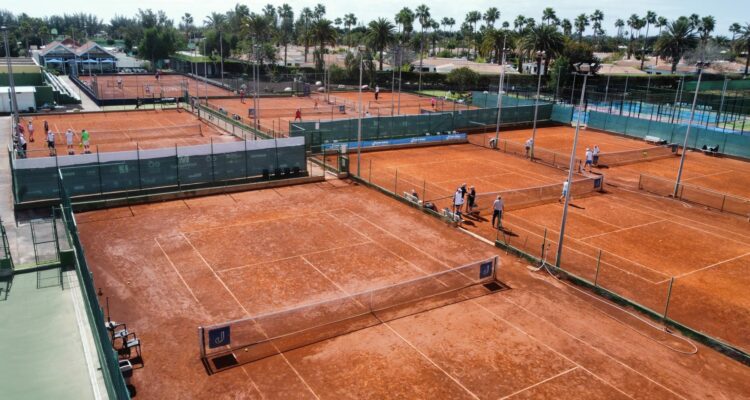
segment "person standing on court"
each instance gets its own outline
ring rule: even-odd
[[[81,142],[84,148],[84,154],[90,154],[90,136],[89,132],[85,129],[82,129],[81,136]]]
[[[33,121],[30,119],[29,119],[27,124],[27,128],[29,135],[29,140],[30,142],[34,142],[34,130]]]
[[[56,152],[55,147],[55,134],[52,130],[48,130],[46,134],[47,144],[47,146],[49,150],[49,155],[51,156],[55,156]]]
[[[378,100],[380,91],[379,85],[376,85],[374,93],[374,97],[376,101]]]
[[[26,158],[27,143],[23,132],[20,132],[18,138],[18,154],[19,158]]]
[[[67,150],[68,155],[72,155],[75,154],[74,147],[73,148],[75,132],[70,128],[68,128],[65,134]]]
[[[45,134],[47,132],[49,132],[49,125],[47,120],[45,120],[43,122],[44,130]]]
[[[598,165],[600,150],[599,146],[596,144],[595,144],[592,151],[593,155],[593,165],[596,166]]]
[[[468,192],[467,203],[467,214],[469,214],[473,212],[473,210],[476,206],[475,202],[476,200],[476,191],[474,186],[472,185],[470,188]]]
[[[588,167],[589,172],[591,172],[593,161],[593,152],[589,149],[591,148],[586,148],[585,157],[585,163],[583,169],[585,172],[587,165]]]
[[[531,157],[531,147],[532,147],[534,142],[533,138],[529,138],[525,143],[525,145],[526,157],[529,158]]]
[[[454,202],[454,213],[456,214],[460,214],[464,203],[464,192],[462,189],[462,187],[458,187],[454,195],[453,204]]]
[[[294,121],[300,120],[301,122],[302,120],[301,110],[299,107],[295,112],[295,116]]]
[[[566,178],[566,180],[563,184],[562,193],[559,199],[558,198],[558,202],[562,202],[562,200],[566,198],[568,194],[569,186],[569,182]]]
[[[504,202],[501,196],[502,195],[498,195],[493,203],[493,209],[492,224],[493,228],[502,229],[502,214],[504,210]],[[497,220],[497,226],[495,221]]]
[[[239,92],[240,98],[241,103],[244,104],[245,102],[245,90],[244,88],[240,88]]]

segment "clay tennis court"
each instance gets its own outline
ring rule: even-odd
[[[359,92],[333,92],[330,96],[320,93],[314,93],[310,96],[292,97],[261,97],[258,115],[259,129],[275,136],[287,136],[289,132],[289,124],[295,121],[295,111],[300,108],[302,121],[325,121],[357,118],[358,100]],[[390,116],[395,115],[418,115],[424,110],[432,109],[431,98],[408,93],[401,93],[401,99],[402,104],[399,111],[397,99],[398,93],[394,94],[394,103],[391,102],[391,93],[381,93],[378,101],[374,101],[374,94],[370,92],[362,92],[363,111],[368,113],[366,117]],[[222,109],[231,114],[239,115],[245,124],[252,125],[254,117],[249,111],[254,107],[252,98],[246,98],[243,103],[239,97],[229,99],[209,99],[210,107],[214,109]],[[434,110],[439,111],[443,110],[448,111],[453,110],[455,104],[439,101]],[[467,106],[455,106],[462,109]]]
[[[92,88],[92,81],[97,80],[96,91],[98,99],[124,99],[172,97],[177,98],[184,96],[184,90],[188,90],[190,96],[206,96],[210,97],[219,96],[233,96],[232,91],[183,75],[161,74],[158,81],[153,74],[145,75],[122,74],[120,75],[102,75],[91,77],[82,75],[78,78]],[[122,83],[122,88],[118,84],[118,78]]]
[[[750,282],[746,275],[750,266],[750,250],[747,217],[705,210],[702,206],[683,203],[641,191],[607,185],[605,193],[593,191],[578,196],[574,179],[564,250],[561,259],[563,268],[628,298],[661,314],[666,310],[670,279],[675,278],[668,314],[671,318],[746,350],[750,350],[750,296],[745,289]],[[555,199],[561,193],[538,190],[539,201],[516,204],[511,190],[562,182],[568,173],[541,163],[532,163],[520,157],[470,144],[362,153],[362,178],[399,195],[414,190],[423,201],[437,203],[438,212],[453,205],[451,195],[461,183],[477,186],[480,217],[467,217],[463,227],[493,241],[499,240],[541,258],[544,241],[547,261],[554,264],[563,206]],[[492,228],[490,206],[495,197],[486,193],[499,191],[506,197],[506,211],[502,231]],[[604,170],[604,183],[620,168],[636,168],[641,163]],[[651,165],[678,161],[677,157],[644,163]],[[724,160],[713,158],[715,171]],[[356,172],[356,157],[349,168]]]
[[[79,228],[96,283],[108,298],[112,320],[126,322],[144,343],[144,368],[136,370],[133,379],[140,398],[222,397],[233,398],[511,398],[677,398],[723,396],[738,399],[750,393],[745,367],[699,344],[694,355],[684,355],[663,345],[689,352],[693,345],[650,327],[545,275],[529,272],[523,264],[419,211],[344,180],[77,214]],[[501,254],[498,278],[511,288],[402,318],[208,375],[199,358],[197,327],[272,310],[281,310],[351,293],[360,289],[395,283]]]
[[[67,155],[65,133],[68,128],[73,129],[76,135],[74,139],[76,155],[84,152],[80,145],[82,129],[88,130],[91,135],[91,152],[108,152],[158,148],[204,144],[212,141],[232,141],[240,139],[223,132],[200,120],[191,113],[181,110],[171,109],[169,110],[149,110],[58,114],[22,116],[25,123],[31,117],[35,128],[34,142],[28,142],[28,157],[44,157],[49,155],[43,125],[46,120],[55,134],[55,140],[58,157]]]

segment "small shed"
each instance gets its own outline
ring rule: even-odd
[[[35,98],[36,88],[33,86],[16,86],[15,88],[17,103],[18,101],[19,112],[34,112],[36,109],[36,103]],[[11,107],[10,88],[7,86],[0,86],[0,113],[11,113]]]

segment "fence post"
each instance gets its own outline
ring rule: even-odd
[[[369,160],[369,165],[368,182],[371,183],[372,183],[371,177],[372,173],[372,159]],[[358,172],[359,174],[359,171]],[[361,176],[360,177],[361,179]]]
[[[641,190],[643,189],[642,182],[643,174],[639,174],[639,176],[638,189]]]
[[[211,138],[210,141],[210,154],[211,166],[212,182],[215,182],[216,180],[214,162],[214,155],[213,142],[213,138]]]
[[[663,316],[663,320],[667,320],[667,318],[668,310],[671,298],[672,290],[674,281],[674,277],[672,277],[669,284],[667,296],[664,313]]]
[[[723,196],[721,208],[720,212],[721,210],[723,213],[724,209],[726,200],[726,194],[724,194]]]
[[[542,245],[540,256],[541,256],[540,259],[543,263],[546,258],[545,255],[546,251],[545,250],[546,246],[547,228],[545,228],[544,231]]]
[[[423,179],[423,187],[422,194],[423,192],[422,199],[422,205],[423,207],[427,199],[426,198],[426,180]]]
[[[603,250],[599,249],[597,260],[597,264],[594,282],[594,286],[597,287],[598,287],[598,278],[600,270],[600,263],[601,259],[602,251]]]
[[[100,196],[103,195],[103,184],[101,167],[100,156],[98,145],[96,146],[97,158],[97,167],[99,183],[99,188]]]

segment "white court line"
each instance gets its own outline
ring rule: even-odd
[[[699,179],[703,178],[708,177],[725,174],[735,172],[734,170],[729,170],[727,171],[723,171],[710,174],[701,175],[690,178],[684,178],[683,181],[687,181],[695,179]]]
[[[597,375],[595,374],[547,345],[538,340],[519,328],[511,324],[483,306],[474,299],[467,299],[476,304],[495,317],[498,318],[513,328],[519,331],[536,342],[552,351],[568,361],[586,371],[595,377]],[[347,211],[377,228],[389,235],[394,237],[403,243],[448,268],[451,268],[447,263],[437,259],[428,253],[414,246],[388,231],[384,228],[372,223],[358,214],[349,210]],[[415,346],[402,337],[403,340],[414,348],[414,349],[422,354]],[[628,397],[632,397],[612,385],[611,386]],[[601,381],[606,382],[603,378],[598,377]],[[394,329],[386,324],[392,331]],[[394,333],[401,337],[395,330]]]
[[[636,374],[641,376],[647,380],[675,395],[677,397],[687,400],[667,387],[645,375],[632,367],[613,357],[603,350],[596,347],[561,328],[560,326],[540,316],[504,297],[499,297],[503,300],[515,306],[538,319],[552,326],[572,339],[588,347]],[[480,307],[484,309],[489,313],[548,349],[569,361],[612,387],[627,397],[632,398],[632,397],[611,383],[579,364],[569,358],[533,336],[519,327],[511,323],[498,315],[481,304],[477,303]]]
[[[154,239],[157,245],[160,249],[175,272],[181,281],[185,286],[189,292],[196,302],[200,305],[201,303],[183,277],[159,242],[156,236]]]
[[[571,372],[580,368],[577,364],[576,366],[567,370],[561,372],[556,375],[552,376],[541,381],[539,381],[527,387],[517,391],[505,396],[501,397],[501,399],[507,399],[520,393],[528,390],[560,377]]]
[[[431,364],[453,381],[475,399],[479,399],[479,397],[461,383],[458,379],[454,377],[442,368],[434,361],[396,331],[385,321],[380,320],[375,314],[376,318],[393,333]],[[340,286],[310,262],[303,257],[303,260],[307,263],[338,288],[347,296],[350,297],[353,295]]]
[[[216,278],[243,311],[247,317],[251,317],[251,314],[237,298],[234,293],[230,290],[226,284],[218,275],[203,256],[184,234],[182,232],[181,235],[185,240],[193,249],[203,262],[211,271]],[[320,399],[320,398],[306,381],[283,353],[274,344],[277,354],[283,358],[297,376],[304,384],[316,399]],[[259,327],[265,336],[270,339],[263,329]]]
[[[683,277],[708,269],[739,259],[750,255],[750,252],[749,252],[735,257],[718,262],[701,268],[693,270],[689,272],[674,276],[675,279],[683,278]]]
[[[351,247],[355,247],[367,244],[374,243],[373,241],[368,239],[366,241],[349,244],[325,249],[306,253],[299,254],[287,257],[266,261],[243,265],[226,269],[223,269],[218,272],[223,273],[245,268],[249,268],[260,265],[264,264],[273,263],[290,260],[298,257],[302,257],[317,254],[323,253],[331,251],[345,249]]]
[[[656,220],[658,221],[653,221],[642,224],[619,229],[602,233],[579,238],[577,239],[583,241],[589,239],[599,237],[615,233],[617,233],[629,230],[643,227],[651,225],[657,223],[664,221],[662,220]]]

